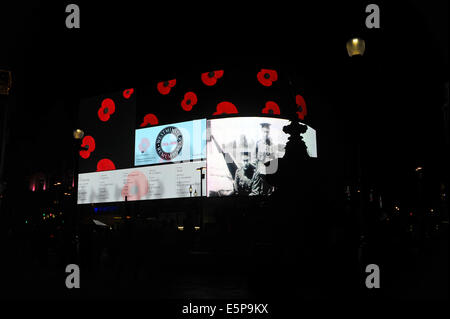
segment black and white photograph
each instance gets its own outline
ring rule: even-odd
[[[209,120],[207,124],[207,177],[208,197],[237,195],[242,196],[269,196],[273,191],[273,187],[267,181],[264,175],[273,174],[278,170],[278,159],[283,158],[285,153],[285,146],[289,137],[282,129],[290,122],[286,120],[266,117],[232,117],[232,118]],[[303,137],[304,141],[307,146],[309,156],[317,158],[316,130],[308,126],[307,130]]]

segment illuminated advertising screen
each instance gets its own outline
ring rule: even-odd
[[[136,93],[134,89],[126,89],[124,90],[100,95],[93,97],[81,99],[79,110],[79,128],[83,128],[84,136],[81,141],[81,146],[86,149],[79,152],[78,161],[79,173],[85,173],[108,169],[125,169],[134,166],[134,155],[132,149],[134,142],[134,138],[136,110]]]
[[[136,130],[135,137],[135,149],[134,151],[135,157],[134,161],[136,166],[148,165],[164,163],[206,159],[206,119],[197,120],[165,125],[150,127]]]
[[[125,197],[130,201],[174,198],[178,198],[196,196],[206,196],[206,183],[205,179],[201,179],[200,168],[207,166],[205,161],[192,162],[158,165],[126,169],[79,174],[78,191],[78,204],[104,203],[111,202],[120,202],[125,201]]]
[[[283,127],[289,124],[289,120],[275,118],[257,117],[238,117],[209,120],[207,126],[208,133],[207,140],[207,197],[238,195],[244,196],[269,195],[273,192],[273,188],[265,180],[266,175],[275,173],[277,169],[277,159],[282,158],[285,152],[285,148],[289,135],[283,132]],[[302,135],[310,157],[317,157],[316,131],[308,126],[306,133]]]

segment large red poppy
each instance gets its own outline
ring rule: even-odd
[[[201,78],[203,83],[208,86],[212,86],[216,84],[217,80],[218,79],[222,77],[224,72],[223,70],[218,70],[216,71],[206,72],[201,74]]]
[[[146,177],[142,172],[138,171],[133,171],[127,176],[126,183],[123,188],[121,194],[124,201],[127,196],[127,200],[131,201],[135,200],[139,200],[140,198],[148,193],[149,189],[148,181]]]
[[[262,113],[267,114],[274,114],[278,115],[280,114],[280,110],[278,104],[272,101],[267,101],[265,105],[265,108],[263,108]]]
[[[97,113],[100,120],[105,122],[109,120],[110,116],[115,112],[115,104],[113,100],[109,98],[107,98],[102,101],[101,106],[98,111],[98,113]]]
[[[123,91],[123,96],[125,99],[129,99],[134,92],[134,89],[132,88],[128,89],[127,89]]]
[[[257,73],[257,78],[260,83],[265,86],[271,86],[274,81],[277,81],[278,77],[277,71],[275,70],[265,69],[261,69],[260,72]]]
[[[218,103],[216,109],[216,112],[213,113],[213,115],[228,114],[234,114],[238,113],[238,111],[236,107],[233,103],[225,101]]]
[[[296,104],[299,109],[296,113],[297,113],[299,119],[303,120],[306,115],[307,115],[307,110],[306,103],[303,97],[299,94],[297,95],[296,96]]]
[[[82,141],[81,147],[84,148],[83,150],[79,151],[80,156],[85,159],[89,158],[90,154],[95,150],[95,141],[93,137],[91,136],[85,136]]]
[[[181,107],[186,111],[191,111],[193,106],[196,104],[198,100],[196,94],[193,92],[187,92],[184,96],[184,98],[181,103]]]
[[[143,123],[140,124],[140,127],[144,127],[148,125],[148,124],[152,125],[156,125],[160,122],[158,122],[158,118],[153,114],[149,113],[150,114],[146,114],[143,119]]]
[[[176,84],[176,79],[172,79],[174,80],[164,81],[162,81],[157,83],[157,90],[158,90],[160,94],[165,95],[169,94],[170,91],[172,87],[174,87]]]
[[[116,168],[113,162],[109,159],[105,158],[106,159],[101,159],[97,164],[97,171],[102,171],[115,170]]]

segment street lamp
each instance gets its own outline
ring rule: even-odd
[[[347,49],[347,51],[350,57],[359,55],[362,56],[364,55],[365,49],[365,42],[363,39],[357,38],[353,38],[349,40],[348,40],[346,45]]]
[[[74,139],[79,140],[81,140],[84,136],[84,131],[80,129],[76,129],[73,131],[73,135]]]
[[[193,189],[192,190],[192,186],[191,184],[189,188],[190,196],[191,197],[192,197],[192,193]]]
[[[364,130],[360,123],[355,123],[355,127],[359,134],[355,135],[354,144],[357,150],[356,158],[357,168],[357,201],[356,210],[358,218],[358,222],[360,235],[360,251],[361,257],[365,252],[365,243],[367,223],[364,211],[363,193],[364,187],[362,177],[362,151],[361,149],[363,145],[361,141]],[[364,77],[361,58],[365,52],[365,42],[363,39],[355,37],[348,40],[346,44],[347,52],[352,59],[353,68],[352,79],[355,84],[354,88],[358,93],[353,106],[352,110],[358,118],[361,116],[361,111],[359,107],[356,103],[357,99],[359,102],[359,97],[364,97]],[[360,267],[363,261],[359,257]]]
[[[71,229],[75,235],[76,246],[77,258],[79,261],[78,238],[79,228],[78,221],[79,223],[78,199],[78,172],[79,168],[78,163],[78,155],[80,150],[86,150],[86,147],[81,147],[82,140],[85,134],[82,129],[74,129],[73,132],[73,155],[74,161],[73,184],[74,196],[73,197],[74,213],[72,216]]]

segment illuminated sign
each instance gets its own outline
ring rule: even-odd
[[[206,161],[191,162],[150,166],[126,169],[79,174],[78,191],[78,204],[86,204],[116,202],[131,201],[161,199],[190,197],[197,193],[200,196],[206,196],[206,180],[201,178],[198,168],[206,166]]]
[[[263,117],[238,117],[234,118],[213,119],[208,121],[207,158],[207,178],[208,196],[220,196],[239,195],[243,196],[270,195],[274,189],[265,180],[265,175],[276,173],[278,166],[278,159],[284,157],[286,145],[289,135],[283,132],[283,127],[289,124],[289,120]],[[306,133],[302,135],[310,157],[317,157],[316,131],[308,126]]]
[[[197,120],[167,125],[154,126],[136,130],[135,139],[135,166],[158,164],[163,163],[184,161],[206,159],[206,119]]]

